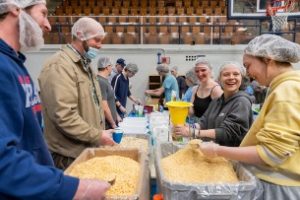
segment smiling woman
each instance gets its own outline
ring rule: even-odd
[[[223,90],[225,99],[227,99],[239,91],[240,88],[242,83],[242,77],[245,76],[245,72],[244,68],[239,65],[238,63],[232,62],[227,62],[223,64],[220,69],[219,78],[220,83]]]
[[[196,130],[190,131],[198,138],[200,138],[205,141],[212,140],[219,144],[227,146],[238,146],[251,125],[253,120],[251,106],[251,100],[248,94],[240,90],[242,79],[245,74],[244,68],[237,63],[233,62],[226,62],[220,67],[219,76],[219,81],[224,92],[222,96],[212,101],[207,109],[196,125]],[[182,126],[176,126],[174,129],[176,134],[186,136],[190,135],[188,127]]]
[[[202,59],[204,58],[200,58],[196,60],[194,70],[197,77],[199,81],[199,86],[194,89],[192,94],[191,101],[194,105],[191,109],[190,113],[200,118],[205,112],[212,100],[218,98],[222,95],[223,91],[222,90],[217,82],[213,80],[212,71],[212,67],[208,60]]]
[[[203,153],[207,155],[216,155],[225,157],[231,160],[235,160],[246,163],[248,168],[257,176],[257,199],[262,200],[285,199],[300,199],[299,189],[300,191],[300,170],[299,166],[300,150],[299,146],[300,138],[299,132],[300,128],[300,71],[294,70],[292,63],[298,63],[300,60],[300,45],[289,41],[277,35],[264,34],[257,37],[250,41],[244,51],[244,56],[243,61],[249,75],[257,80],[260,85],[269,87],[267,96],[258,116],[251,128],[238,148],[229,147],[225,147],[210,143],[206,143],[200,146]]]

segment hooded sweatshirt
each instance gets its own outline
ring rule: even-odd
[[[240,143],[249,129],[253,121],[252,110],[252,104],[249,95],[242,91],[240,91],[235,94],[227,99],[225,99],[223,95],[219,98],[212,101],[206,111],[200,119],[200,122],[199,122],[201,129],[205,130],[208,129],[215,129],[216,135],[215,142],[221,145],[228,146],[239,146]]]
[[[25,59],[24,55],[16,52],[2,40],[0,39],[0,112],[0,199],[3,200],[7,199],[11,200],[16,199],[72,199],[78,187],[79,180],[68,176],[64,176],[63,172],[54,168],[52,159],[49,153],[42,134],[41,128],[38,123],[38,117],[41,113],[40,102],[38,95],[30,77],[24,65]]]
[[[275,77],[270,84],[268,94],[257,118],[242,142],[240,146],[255,146],[260,157],[266,164],[265,166],[252,166],[251,170],[258,178],[275,184],[289,186],[300,186],[300,169],[299,165],[300,157],[300,94],[300,71],[289,71]]]

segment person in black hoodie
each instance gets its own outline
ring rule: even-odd
[[[174,131],[176,135],[193,136],[196,138],[200,138],[205,141],[213,141],[221,145],[228,146],[239,146],[240,143],[250,127],[253,121],[252,112],[252,103],[249,95],[243,91],[242,84],[242,80],[246,70],[237,63],[233,62],[226,62],[220,67],[219,74],[219,82],[224,92],[222,96],[212,101],[202,117],[199,119],[198,123],[190,125],[192,127],[184,126],[175,126]]]

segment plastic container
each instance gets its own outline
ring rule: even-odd
[[[173,101],[166,103],[167,107],[168,107],[172,124],[176,126],[177,125],[184,125],[186,121],[186,119],[188,115],[189,107],[191,107],[193,104],[189,102],[177,101]],[[178,136],[173,133],[172,136],[172,140],[175,141],[179,142],[183,142],[184,140],[182,136]]]
[[[166,104],[168,108],[170,113],[171,121],[173,124],[174,125],[184,125],[187,117],[188,116],[189,106],[190,108],[193,104],[189,102],[177,101],[169,101],[171,102],[167,102]]]
[[[161,194],[157,194],[153,195],[153,200],[163,200],[163,195]]]
[[[158,126],[154,127],[152,132],[153,136],[156,140],[156,142],[168,142],[169,140],[169,129],[167,125],[160,125],[162,126]]]
[[[146,110],[148,114],[149,114],[153,112],[153,105],[145,105],[144,108],[144,110]]]
[[[146,151],[147,155],[150,156],[151,140],[150,135],[146,134],[128,134],[124,133],[123,136],[123,138],[130,137],[138,138],[140,139],[144,139],[148,141],[148,147]],[[134,147],[126,147],[129,148],[136,148]]]
[[[246,200],[253,200],[255,196],[256,180],[254,176],[245,168],[241,164],[234,162],[233,165],[235,171],[240,181],[236,184],[191,184],[185,184],[173,182],[167,180],[163,172],[160,164],[162,158],[174,153],[182,147],[182,145],[176,145],[172,143],[162,143],[157,146],[156,153],[156,161],[155,163],[157,175],[159,189],[163,194],[164,200],[198,200],[202,199],[209,200],[235,200],[239,199]]]
[[[119,144],[121,142],[123,135],[123,131],[120,129],[115,129],[115,130],[112,136],[114,141]]]
[[[176,101],[177,100],[177,96],[176,91],[172,90],[171,93],[171,101]]]
[[[140,105],[136,105],[137,115],[137,117],[143,117],[144,116],[144,112],[143,114],[144,110],[144,106]]]

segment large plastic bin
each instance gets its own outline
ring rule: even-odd
[[[242,165],[238,163],[233,163],[234,168],[240,181],[238,184],[183,184],[171,182],[167,180],[163,173],[162,168],[160,164],[161,159],[169,155],[174,153],[183,147],[172,143],[161,143],[157,145],[156,154],[156,161],[155,163],[158,182],[158,186],[161,193],[163,192],[164,200],[198,200],[202,199],[217,200],[235,200],[239,199],[246,200],[250,200],[254,199],[255,193],[256,184],[256,180],[254,176],[246,169]]]

